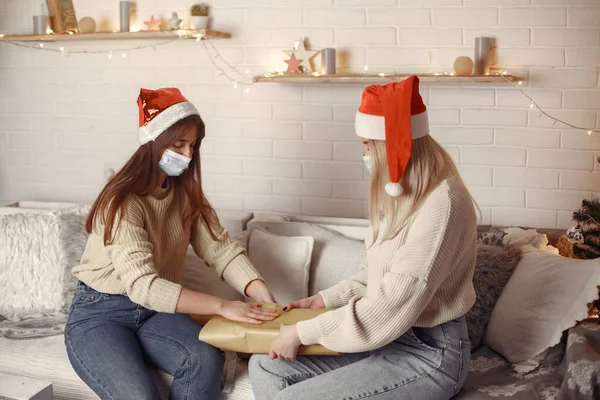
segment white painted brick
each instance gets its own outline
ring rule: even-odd
[[[298,140],[302,138],[302,123],[275,122],[271,121],[243,121],[243,134],[245,137],[258,138],[268,138],[279,139]]]
[[[269,211],[276,212],[297,214],[301,213],[301,198],[297,197],[275,196],[272,195],[268,196],[245,196],[244,199],[245,210]]]
[[[339,48],[336,48],[336,66],[338,70],[347,70],[362,69],[366,62],[366,51],[364,48],[350,47],[343,47]]]
[[[370,182],[334,182],[333,187],[333,197],[336,198],[348,199],[367,200],[369,199],[370,191]]]
[[[595,5],[597,4],[597,0],[532,0],[533,5],[559,5],[563,6],[568,5]]]
[[[530,5],[531,0],[465,0],[464,4],[468,6],[513,6],[526,5]]]
[[[279,102],[300,102],[302,99],[302,87],[288,86],[277,84],[265,84],[253,86],[249,93],[243,92],[243,99],[246,101]]]
[[[458,28],[439,28],[435,29],[427,28],[400,28],[398,32],[399,34],[399,40],[398,45],[404,47],[439,46],[462,46],[463,40],[462,29]]]
[[[364,88],[360,86],[339,86],[341,87],[322,85],[306,85],[304,88],[304,92],[303,97],[305,102],[312,103],[321,103],[330,104],[334,103],[339,104],[345,104],[347,103],[355,105],[357,110],[360,104]]]
[[[569,46],[598,46],[600,43],[600,36],[598,33],[597,29],[543,29],[533,29],[532,35],[533,37],[533,45],[538,46],[568,47]]]
[[[216,191],[221,193],[244,194],[272,194],[272,182],[270,179],[266,179],[243,177],[224,177],[216,181]]]
[[[500,207],[506,206],[511,207],[523,207],[525,204],[525,189],[498,188],[478,187],[472,187],[469,191],[479,206]]]
[[[565,60],[564,49],[560,48],[506,48],[499,52],[498,61],[498,65],[508,65],[512,67],[524,66],[541,67],[545,66],[552,67],[560,67],[565,65]]]
[[[219,7],[228,7],[257,6],[268,6],[271,4],[271,0],[213,0],[214,6]]]
[[[59,202],[67,200],[73,202],[84,203],[91,204],[98,196],[102,188],[102,184],[90,185],[57,184],[32,184],[34,191],[33,199],[37,201],[57,201]]]
[[[574,125],[584,127],[591,127],[595,126],[596,118],[596,113],[592,111],[575,111],[555,110],[549,115]],[[555,121],[543,115],[540,117],[540,111],[534,109],[529,112],[529,126],[542,127],[551,127],[558,128],[565,127],[560,123]]]
[[[494,208],[492,211],[492,223],[495,225],[513,227],[517,226],[539,228],[556,228],[557,216],[556,211],[541,210],[518,208]]]
[[[560,132],[555,130],[530,129],[522,128],[497,128],[495,135],[495,143],[499,145],[504,145],[521,146],[533,148],[560,148]]]
[[[216,151],[215,148],[215,140],[211,138],[206,138],[202,140],[200,151],[202,156],[207,155],[214,155]]]
[[[31,126],[31,117],[27,115],[10,115],[12,116],[4,115],[0,115],[0,126],[3,130],[10,131],[29,131]]]
[[[558,171],[541,169],[521,168],[494,168],[494,186],[505,187],[540,188],[538,189],[558,189]]]
[[[96,173],[87,170],[79,169],[69,169],[33,166],[20,166],[17,168],[11,168],[10,176],[13,181],[18,182],[43,183],[48,184],[78,184],[76,183],[93,185],[96,184],[101,184],[103,180],[103,174],[101,170]]]
[[[527,189],[527,207],[554,210],[576,210],[581,204],[582,199],[589,196],[589,192],[570,191],[552,190],[547,190]]]
[[[200,48],[195,51],[187,51],[182,54],[182,61],[183,65],[212,65],[211,59],[207,52]],[[227,47],[223,47],[216,45],[221,57],[234,65],[242,62],[243,56],[243,52],[241,48]]]
[[[272,0],[270,5],[277,6],[329,6],[333,5],[333,0]]]
[[[560,188],[563,189],[580,190],[587,191],[600,192],[600,171],[587,172],[567,171],[560,171]]]
[[[253,7],[243,9],[243,24],[246,26],[288,26],[301,25],[303,17],[302,14],[302,8],[259,8]]]
[[[339,6],[341,7],[348,6],[352,7],[359,6],[365,6],[365,0],[335,0],[335,6]],[[383,7],[386,6],[397,6],[397,0],[368,0],[368,7],[379,6]]]
[[[505,166],[525,166],[526,156],[526,150],[524,149],[512,147],[464,147],[462,150],[462,164],[467,165]]]
[[[476,37],[485,36],[495,38],[497,46],[503,47],[508,46],[528,46],[530,43],[530,30],[526,28],[520,28],[517,27],[513,28],[483,28],[465,29],[464,36],[465,34],[465,39],[464,44],[468,46],[474,46]]]
[[[213,176],[202,176],[201,181],[202,188],[205,193],[212,193],[216,192],[216,185],[218,180],[217,177]]]
[[[570,67],[577,67],[600,68],[600,48],[596,47],[580,47],[576,48],[566,48],[566,65]]]
[[[558,150],[528,150],[528,167],[539,168],[567,169],[584,170],[589,170],[593,169],[593,152]]]
[[[55,148],[55,140],[54,135],[42,134],[34,134],[22,132],[16,133],[10,133],[8,136],[8,149],[30,149],[51,150]]]
[[[28,150],[10,150],[12,151],[7,151],[2,154],[3,161],[10,166],[22,166],[29,165],[33,164],[32,152]]]
[[[531,71],[529,84],[533,86],[545,87],[568,88],[595,88],[598,81],[598,71],[594,69],[557,68],[559,69],[549,68],[532,68]]]
[[[523,110],[497,109],[462,109],[462,122],[464,125],[487,126],[525,126],[527,123],[527,111]]]
[[[600,92],[597,90],[579,90],[575,91],[569,90],[565,92],[564,108],[568,109],[591,110],[600,110]]]
[[[355,218],[359,218],[363,217],[363,202],[356,200],[321,199],[311,198],[302,198],[302,213],[306,215],[317,216],[342,217]]]
[[[270,119],[272,115],[272,105],[268,103],[217,103],[215,106],[215,116],[221,118],[259,119]]]
[[[278,141],[274,143],[274,157],[284,159],[298,159],[302,160],[304,159],[313,160],[332,160],[332,143],[304,142],[290,142]]]
[[[207,197],[214,208],[222,210],[244,210],[244,202],[242,197],[238,195],[228,195],[212,193],[208,193]]]
[[[522,89],[526,94],[535,99],[536,103],[543,108],[562,108],[562,92],[558,90],[526,89]],[[529,107],[531,101],[518,91],[513,89],[497,89],[497,105],[500,107],[513,107],[520,108]]]
[[[459,7],[455,8],[432,8],[432,18],[434,26],[456,26],[461,27],[484,26],[490,26],[497,25],[498,21],[498,11],[496,8],[470,7]]]
[[[303,177],[311,179],[321,179],[347,181],[357,181],[361,180],[363,173],[363,164],[358,162],[354,163],[347,163],[317,162],[307,161],[303,163]]]
[[[167,83],[171,86],[177,86],[197,82],[212,82],[215,77],[215,69],[211,66],[190,66],[178,65],[176,66],[162,66],[158,67],[158,81]]]
[[[494,106],[495,98],[495,93],[493,89],[462,89],[431,88],[429,104],[432,106],[446,106],[463,107],[468,106],[481,107]]]
[[[580,150],[600,150],[600,141],[598,138],[597,134],[588,135],[585,131],[575,130],[568,130],[562,132],[562,137],[561,146],[563,149]]]
[[[442,144],[459,145],[463,144],[468,145],[476,145],[493,144],[493,130],[490,128],[475,128],[453,127],[432,127],[430,133],[432,137]]]
[[[319,28],[297,27],[281,27],[274,29],[274,39],[273,44],[276,46],[281,46],[285,48],[290,48],[291,44],[303,37],[307,38],[307,48],[317,48],[328,46],[333,46],[335,43],[334,29],[330,28]]]
[[[364,145],[358,141],[355,143],[334,143],[334,160],[339,161],[353,161],[358,162],[362,161],[362,155],[364,151]]]
[[[300,161],[267,160],[252,160],[248,159],[243,161],[244,167],[244,175],[253,176],[275,177],[288,178],[300,178],[302,175],[302,166]]]
[[[30,100],[17,99],[13,100],[7,100],[7,108],[5,114],[53,114],[55,111],[53,102],[45,100],[40,100],[36,99]]]
[[[294,104],[274,104],[274,114],[275,120],[302,121],[331,121],[333,118],[333,107],[322,105],[318,106]]]
[[[388,65],[397,67],[404,66],[428,66],[430,63],[430,54],[428,49],[416,48],[382,47],[378,47],[376,48],[367,48],[367,63],[373,65]]]
[[[430,13],[428,8],[382,8],[378,9],[368,9],[368,25],[405,26],[431,26],[431,20]]]
[[[206,137],[238,137],[242,135],[242,121],[238,120],[228,119],[218,119],[208,118],[204,119],[206,135]]]
[[[356,113],[358,108],[358,104],[351,106],[335,106],[335,116],[334,120],[337,122],[354,122],[356,118]]]
[[[568,22],[570,26],[575,26],[596,27],[600,26],[600,8],[597,3],[595,7],[570,7],[568,10]]]
[[[202,157],[202,171],[204,174],[221,175],[225,174],[229,175],[236,174],[241,174],[243,170],[242,165],[242,160],[238,159],[229,159],[221,157],[207,156]]]
[[[567,229],[577,224],[573,222],[573,212],[571,211],[558,211],[558,228]]]
[[[271,157],[273,153],[273,143],[269,140],[247,139],[215,139],[215,150],[217,154],[227,156],[263,157]]]
[[[506,8],[501,8],[500,11],[499,24],[502,26],[515,26],[519,27],[530,26],[566,26],[566,9],[559,7],[544,7],[526,8],[508,7]]]
[[[32,85],[26,82],[7,81],[3,80],[0,83],[0,92],[4,98],[9,99],[30,99],[32,96]]]
[[[463,0],[398,0],[398,5],[401,6],[459,6],[463,5]]]
[[[463,180],[467,186],[492,186],[492,168],[487,167],[475,166],[458,166],[459,172]]]
[[[364,26],[366,22],[366,14],[364,9],[337,9],[333,13],[331,9],[306,8],[304,11],[304,21],[305,25],[310,26]],[[294,25],[289,23],[286,25]]]
[[[332,183],[328,182],[313,180],[289,179],[276,179],[274,182],[274,193],[279,195],[294,196],[323,197],[330,197],[332,193]]]
[[[201,84],[188,84],[187,98],[193,103],[200,101],[230,102],[242,100],[242,92],[241,88],[235,89],[230,84],[212,83],[203,83]]]
[[[452,146],[444,145],[443,147],[448,153],[451,157],[455,164],[460,164],[460,148],[456,146]]]
[[[460,111],[455,109],[432,109],[434,108],[428,110],[428,116],[430,125],[458,125],[460,121]]]
[[[358,140],[355,134],[355,130],[354,123],[306,123],[304,127],[304,139],[310,141],[327,141],[336,142],[341,141],[352,142]]]
[[[376,46],[395,45],[397,42],[397,33],[395,28],[381,27],[383,28],[359,28],[354,27],[350,28],[336,28],[336,44],[343,46]]]
[[[239,25],[227,30],[232,34],[232,38],[227,40],[227,45],[253,45],[255,46],[269,44],[273,43],[273,29],[266,27],[243,27]]]

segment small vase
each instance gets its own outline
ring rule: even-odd
[[[206,29],[208,24],[208,17],[206,16],[192,16],[191,19],[191,29],[195,30],[199,30]]]

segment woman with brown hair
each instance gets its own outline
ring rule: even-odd
[[[108,182],[93,205],[86,224],[89,237],[80,265],[73,269],[73,273],[80,281],[74,296],[65,332],[65,341],[70,362],[81,379],[102,399],[159,399],[158,391],[147,367],[151,366],[173,375],[170,397],[174,399],[218,399],[223,366],[222,351],[197,340],[201,328],[188,314],[212,315],[217,314],[235,321],[259,324],[263,321],[273,320],[277,315],[272,311],[242,302],[233,302],[183,288],[179,282],[187,248],[190,243],[196,254],[236,289],[259,303],[274,302],[273,296],[247,257],[244,250],[232,241],[220,224],[215,212],[204,195],[201,182],[200,145],[205,133],[205,126],[196,108],[176,89],[142,90],[138,99],[141,146],[118,173]]]

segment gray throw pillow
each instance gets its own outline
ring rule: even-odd
[[[510,279],[521,257],[521,252],[518,248],[483,244],[477,244],[477,258],[473,281],[477,297],[475,304],[466,315],[469,336],[472,346],[472,351],[477,350],[483,343],[483,339],[493,310],[504,288]]]

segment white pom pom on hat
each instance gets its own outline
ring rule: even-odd
[[[398,197],[404,192],[399,182],[405,171],[412,152],[412,140],[429,135],[429,125],[426,108],[419,91],[419,78],[413,75],[400,82],[396,82],[385,85],[372,85],[363,90],[362,101],[356,116],[355,127],[357,136],[365,139],[380,140],[385,141],[389,173],[391,182],[386,184],[385,189],[387,194],[394,197]]]

